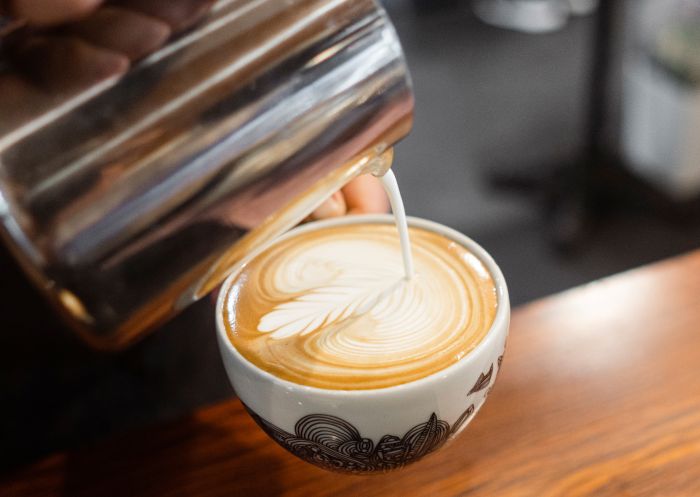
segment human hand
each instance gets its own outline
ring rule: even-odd
[[[386,213],[389,209],[389,202],[380,180],[371,174],[365,174],[354,179],[339,191],[335,193],[312,213],[310,218],[314,220],[341,216],[348,214]]]
[[[13,26],[22,26],[3,38],[3,52],[28,80],[45,92],[62,92],[79,90],[109,77],[120,75],[127,71],[131,63],[159,49],[172,34],[186,29],[203,17],[209,9],[214,0],[173,0],[166,2],[155,0],[121,0],[104,4],[102,0],[0,0],[0,14],[13,20]]]
[[[179,31],[189,26],[201,18],[206,13],[213,2],[212,0],[179,0],[164,2],[157,0],[127,0],[111,2],[109,6],[103,6],[104,0],[2,0],[0,4],[0,13],[25,22],[33,27],[47,27],[82,20],[88,17],[100,9],[116,8],[122,10],[128,10],[158,19],[169,25],[172,30]]]

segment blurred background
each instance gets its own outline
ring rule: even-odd
[[[479,241],[494,257],[505,272],[514,306],[641,265],[700,247],[699,201],[700,189],[700,3],[696,0],[573,1],[559,0],[385,0],[385,4],[401,38],[413,77],[416,105],[414,131],[396,148],[395,169],[408,213],[447,224]],[[0,413],[1,467],[7,468],[60,449],[82,445],[133,428],[180,417],[199,406],[233,396],[215,345],[212,301],[200,301],[151,336],[121,354],[93,352],[62,326],[2,248],[0,263],[0,313],[4,321],[0,338]],[[15,312],[20,301],[32,312]]]
[[[599,24],[596,15],[547,17],[544,6],[565,3],[522,0],[487,2],[507,20],[508,8],[495,9],[498,4],[516,4],[511,15],[518,14],[517,4],[531,4],[534,14],[515,29],[501,29],[480,21],[474,14],[474,4],[458,1],[410,3],[395,1],[388,3],[406,50],[416,93],[416,117],[413,132],[397,149],[396,169],[409,213],[443,222],[475,238],[494,255],[506,274],[515,305],[698,246],[700,227],[690,205],[700,189],[700,155],[696,143],[700,134],[700,111],[697,72],[700,61],[698,2],[654,0],[646,2],[613,2],[613,12],[604,11],[612,38],[605,41],[609,70],[600,75],[600,54],[595,53]],[[653,57],[673,35],[686,41],[687,80],[669,59],[667,67]],[[619,169],[621,164],[634,174],[609,183],[604,179],[587,186],[584,172],[592,168]],[[602,117],[590,116],[599,104],[605,104]],[[679,202],[659,200],[660,193]],[[681,53],[681,47],[665,49]]]

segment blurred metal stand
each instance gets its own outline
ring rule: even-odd
[[[592,55],[592,65],[590,69],[585,118],[585,142],[578,158],[563,164],[559,163],[542,168],[544,174],[540,175],[529,173],[502,171],[490,174],[489,180],[494,188],[535,195],[543,199],[548,237],[555,248],[562,252],[569,252],[579,247],[592,236],[596,226],[616,209],[630,207],[662,217],[672,222],[680,222],[696,219],[700,212],[700,199],[679,202],[671,198],[631,171],[617,152],[610,147],[608,131],[613,100],[610,89],[614,47],[613,40],[614,27],[619,19],[623,5],[622,0],[601,0],[596,15],[591,49]]]

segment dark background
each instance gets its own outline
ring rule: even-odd
[[[403,42],[413,76],[416,96],[415,130],[397,149],[395,168],[408,213],[450,225],[477,240],[497,259],[509,283],[512,303],[516,305],[639,265],[686,251],[700,245],[700,228],[697,223],[682,223],[630,208],[616,209],[597,224],[594,232],[575,251],[565,254],[555,249],[546,236],[546,209],[536,196],[518,196],[489,187],[488,176],[503,168],[539,174],[547,163],[572,161],[582,145],[585,99],[593,18],[574,18],[563,31],[544,35],[528,35],[488,27],[473,18],[467,2],[422,2],[422,9],[411,3],[394,1],[388,6]],[[182,416],[194,408],[233,395],[220,362],[214,334],[213,303],[207,299],[195,305],[147,339],[122,354],[94,352],[65,330],[3,250],[0,254],[0,315],[3,321],[0,343],[0,466],[7,468],[39,457],[51,451],[81,445],[128,429]]]

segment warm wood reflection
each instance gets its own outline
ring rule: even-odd
[[[475,421],[453,445],[398,474],[366,478],[341,476],[324,472],[293,458],[266,438],[235,400],[201,410],[186,420],[109,441],[98,446],[57,455],[4,477],[0,486],[1,495],[91,495],[310,496],[498,496],[526,497],[699,496],[700,488],[700,251],[689,255],[621,275],[528,305],[515,312],[505,364],[491,397]]]

